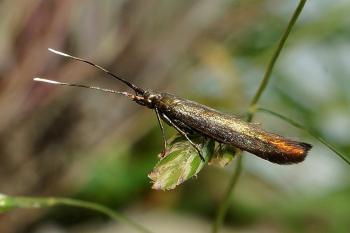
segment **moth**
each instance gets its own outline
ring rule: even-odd
[[[86,63],[99,69],[111,77],[120,81],[132,89],[134,93],[124,92],[97,87],[71,83],[66,83],[40,78],[34,78],[35,81],[44,82],[51,84],[71,86],[94,89],[124,96],[137,103],[150,109],[154,110],[162,133],[165,150],[167,145],[164,133],[163,121],[174,128],[189,141],[192,146],[198,151],[198,154],[203,162],[205,161],[200,149],[188,136],[192,132],[212,139],[222,144],[240,149],[251,153],[261,158],[277,164],[291,164],[300,162],[304,160],[308,152],[313,147],[310,144],[291,140],[277,134],[271,133],[266,131],[256,124],[247,122],[234,115],[221,112],[208,106],[167,93],[161,93],[143,89],[128,81],[114,74],[102,67],[91,62],[91,61],[70,55],[53,49],[48,49],[53,53],[79,61]]]

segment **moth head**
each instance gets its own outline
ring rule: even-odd
[[[149,108],[153,109],[155,105],[155,102],[161,98],[160,94],[158,94],[150,90],[145,90],[140,99],[136,101],[137,103],[148,107]]]

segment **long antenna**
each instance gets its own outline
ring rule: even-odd
[[[68,86],[79,87],[101,91],[115,94],[119,94],[127,97],[132,100],[134,100],[138,99],[137,96],[134,95],[127,92],[122,92],[104,88],[93,86],[89,86],[80,84],[70,83],[60,82],[52,80],[40,78],[37,77],[33,79],[35,81],[42,82],[55,85],[61,85]]]
[[[88,60],[73,56],[59,51],[55,50],[51,48],[48,48],[49,51],[58,55],[74,59],[75,60],[83,62],[88,64],[101,70],[112,77],[117,79],[125,84],[131,88],[137,93],[135,94],[143,94],[145,91],[141,88],[140,88],[133,84],[123,79],[112,73],[106,69]]]

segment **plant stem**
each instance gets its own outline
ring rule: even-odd
[[[14,197],[8,196],[12,203],[13,203],[13,207],[22,208],[39,208],[50,207],[60,205],[71,206],[76,207],[93,210],[104,214],[114,220],[122,222],[132,227],[140,232],[145,233],[152,233],[148,229],[126,217],[102,205],[96,203],[85,201],[78,200],[67,198],[56,198],[52,197],[46,198],[42,198],[20,197]]]
[[[255,112],[255,107],[259,100],[267,85],[269,81],[275,64],[281,52],[294,25],[303,9],[304,6],[306,2],[306,0],[300,0],[300,1],[290,20],[284,33],[280,40],[278,45],[266,69],[265,73],[257,91],[250,104],[250,110]]]
[[[247,120],[250,123],[253,119],[254,115],[256,111],[256,106],[261,96],[265,90],[268,83],[271,77],[271,74],[273,70],[274,66],[276,62],[295,23],[303,9],[303,8],[307,0],[300,0],[300,1],[292,16],[282,37],[280,40],[278,45],[270,61],[269,62],[262,80],[257,91],[256,92],[250,104],[249,109]],[[229,205],[229,201],[235,187],[240,176],[242,168],[242,155],[240,155],[237,160],[236,168],[231,177],[230,182],[225,195],[219,207],[218,213],[215,220],[213,224],[212,232],[217,233],[223,222],[227,212]]]
[[[242,166],[242,156],[241,151],[239,151],[236,156],[238,156],[236,165],[228,186],[224,197],[217,214],[216,220],[213,225],[212,232],[216,233],[217,231],[218,233],[219,229],[223,223],[224,218],[227,212],[229,205],[230,197],[234,188],[235,187],[241,172]]]

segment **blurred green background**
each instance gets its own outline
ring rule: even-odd
[[[258,86],[267,63],[298,2],[294,0],[200,0],[194,1],[128,0],[80,1],[58,0],[1,0],[0,8],[0,192],[11,195],[74,197],[104,204],[127,215],[155,232],[210,232],[210,227],[236,161],[224,169],[212,166],[206,167],[196,178],[186,182],[173,191],[152,191],[148,174],[157,161],[157,155],[162,149],[162,139],[154,113],[121,97],[85,90],[39,84],[32,81],[35,76],[57,80],[96,85],[118,90],[126,90],[124,86],[88,66],[49,53],[46,48],[51,47],[92,60],[140,86],[158,91],[166,91],[197,101],[226,112],[244,114]],[[222,232],[350,232],[350,169],[342,160],[305,133],[272,116],[258,113],[255,120],[268,130],[311,143],[314,147],[304,163],[288,166],[275,165],[249,154],[244,155],[244,171],[235,190]],[[346,154],[350,155],[350,2],[346,0],[308,1],[276,65],[271,82],[263,96],[260,105],[287,116],[313,129]],[[61,207],[48,210],[18,210],[0,215],[0,232],[58,233],[103,232],[134,232],[127,227],[91,211]],[[176,131],[167,126],[167,137]]]

